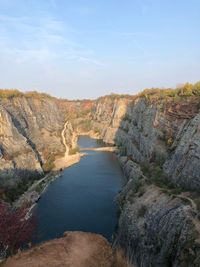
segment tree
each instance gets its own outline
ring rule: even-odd
[[[187,83],[181,88],[180,89],[180,96],[192,96],[193,94],[193,85],[189,83]]]
[[[196,95],[200,95],[200,81],[196,83],[195,83],[193,87],[193,93]]]
[[[12,208],[9,204],[4,202],[0,202],[0,258],[3,258],[7,256],[12,254],[29,242],[30,242],[35,226],[35,220],[34,216],[29,216],[29,207],[26,205],[17,209]]]

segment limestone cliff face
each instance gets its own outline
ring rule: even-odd
[[[33,175],[39,175],[43,173],[43,167],[47,161],[51,161],[52,162],[56,157],[64,154],[65,150],[62,141],[61,134],[68,112],[68,104],[53,98],[40,98],[34,97],[30,98],[21,96],[8,99],[0,99],[0,162],[0,170],[1,184],[13,184],[23,177],[29,177]],[[73,131],[69,123],[69,128],[65,131],[67,141],[70,147],[71,138]]]
[[[125,99],[116,99],[113,101],[106,99],[98,102],[94,116],[94,124],[98,125],[102,129],[101,133],[105,142],[113,144],[114,142],[120,149],[120,154],[132,157],[133,160],[139,163],[145,163],[157,162],[162,165],[164,171],[175,185],[179,185],[187,189],[192,190],[200,189],[200,177],[199,173],[200,159],[200,114],[198,101],[187,100],[183,100],[177,103],[172,100],[168,100],[148,101],[143,98],[136,98],[135,100]]]
[[[133,100],[129,99],[101,100],[97,105],[94,120],[94,125],[102,125],[101,135],[105,142],[118,145],[119,151],[119,157],[122,167],[127,178],[127,183],[119,196],[119,202],[121,211],[115,245],[123,248],[127,256],[135,265],[143,267],[150,266],[155,267],[174,266],[200,266],[200,248],[199,197],[198,193],[192,193],[193,190],[200,191],[200,134],[199,127],[200,123],[199,100],[190,98],[177,101],[170,99],[149,100],[145,98],[137,98]]]
[[[104,97],[97,100],[94,114],[93,119],[93,127],[96,127],[100,129],[101,135],[105,143],[114,144],[115,142],[115,137],[120,127],[123,117],[125,116],[128,104],[131,101],[128,99],[118,99],[111,97],[107,96],[109,97]]]
[[[147,267],[145,266],[159,267],[174,266],[172,267],[187,266],[199,266],[200,260],[200,229],[199,214],[195,203],[190,197],[189,193],[183,193],[177,194],[172,189],[164,188],[149,182],[149,178],[144,175],[139,165],[130,160],[125,157],[121,157],[121,163],[123,168],[128,179],[128,182],[118,197],[121,212],[119,220],[118,230],[115,241],[115,246],[123,248],[127,256],[136,266]]]

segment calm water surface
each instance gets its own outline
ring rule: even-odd
[[[65,231],[69,231],[78,230],[99,233],[110,239],[117,223],[117,208],[114,200],[117,193],[121,188],[124,181],[124,177],[115,155],[109,152],[102,152],[88,151],[88,155],[82,158],[79,163],[68,168],[64,171],[62,176],[50,184],[48,188],[39,201],[36,209],[37,225],[36,242],[46,241],[46,240],[62,236]],[[78,142],[80,147],[98,147],[102,145],[98,140],[92,139],[86,136],[81,136]]]

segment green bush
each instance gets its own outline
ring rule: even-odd
[[[99,128],[95,127],[94,130],[95,133],[100,134],[101,132],[101,130]]]
[[[188,83],[186,83],[178,88],[174,89],[170,88],[166,89],[156,88],[152,88],[143,90],[139,95],[141,97],[143,97],[147,99],[147,100],[154,99],[164,99],[167,97],[173,98],[176,100],[180,100],[181,98],[181,97],[200,96],[200,81],[194,84]]]
[[[79,147],[74,147],[76,148],[71,148],[69,151],[69,155],[73,155],[79,152],[79,150],[80,152]]]
[[[44,98],[52,98],[51,96],[45,93],[40,93],[36,91],[30,91],[25,93],[18,91],[20,90],[14,89],[0,89],[0,98],[10,98],[22,96],[29,98],[30,97],[41,99]]]
[[[24,94],[18,90],[14,89],[7,90],[5,89],[1,89],[0,92],[0,98],[11,98],[19,96],[21,96]]]
[[[5,189],[4,200],[9,202],[11,203],[18,199],[20,195],[21,195],[29,188],[30,184],[28,181],[20,181],[15,187],[9,188],[6,190]]]
[[[50,172],[55,166],[54,162],[55,160],[55,156],[56,155],[52,154],[50,155],[49,155],[46,161],[43,165],[42,167],[43,167],[44,172]]]

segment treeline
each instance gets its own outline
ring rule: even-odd
[[[139,97],[144,97],[148,99],[153,98],[160,98],[171,97],[175,98],[193,96],[200,96],[200,81],[194,84],[188,83],[182,84],[184,85],[179,86],[175,89],[169,88],[165,89],[157,88],[146,89],[139,94]]]
[[[32,91],[26,92],[24,93],[16,89],[0,89],[0,98],[6,98],[21,97],[32,98],[32,97],[40,99],[45,98],[53,98],[53,97],[46,93],[40,93],[36,91]]]
[[[200,81],[194,84],[188,83],[186,83],[174,89],[172,88],[149,88],[144,90],[140,93],[137,95],[140,97],[152,98],[157,97],[161,98],[168,97],[173,97],[194,96],[200,96]],[[18,97],[22,96],[28,98],[36,98],[40,99],[45,98],[55,98],[50,95],[46,93],[41,93],[36,91],[22,92],[16,89],[0,89],[0,98],[9,98]],[[108,98],[113,99],[113,100],[123,98],[127,98],[131,99],[137,97],[136,95],[122,94],[117,94],[111,93],[113,94],[103,96],[96,99],[98,100],[96,101]],[[84,104],[90,106],[91,106],[94,101],[95,100],[90,100],[87,99],[83,100],[72,100],[68,102],[80,102],[80,104]],[[65,102],[67,100],[61,99]]]

